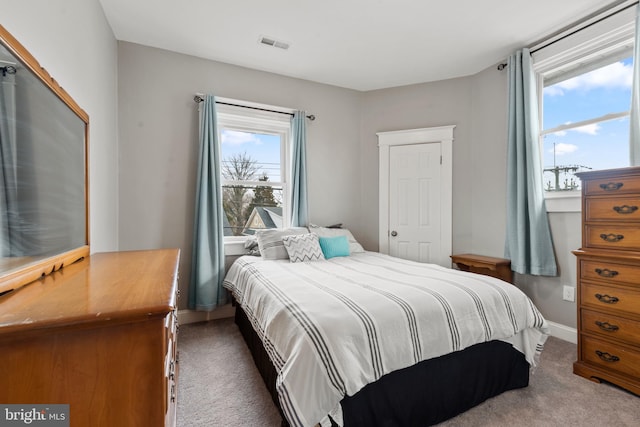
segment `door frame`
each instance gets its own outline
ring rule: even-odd
[[[436,143],[441,143],[441,186],[440,190],[441,222],[440,236],[442,248],[441,257],[436,263],[446,267],[451,267],[452,233],[452,160],[453,132],[455,125],[395,131],[377,132],[379,152],[379,252],[389,254],[389,174],[390,146]]]

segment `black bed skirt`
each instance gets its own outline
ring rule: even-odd
[[[475,345],[464,350],[421,362],[413,366],[387,374],[374,383],[368,385],[353,396],[345,398],[341,401],[345,427],[368,427],[383,426],[387,427],[426,426],[433,425],[453,417],[507,390],[526,387],[529,380],[529,365],[523,355],[509,344],[498,340]],[[282,415],[276,389],[276,372],[260,339],[240,306],[236,305],[235,319],[276,406]],[[283,415],[283,426],[289,425]]]

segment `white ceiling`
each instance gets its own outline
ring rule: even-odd
[[[364,91],[471,75],[503,60],[517,48],[527,46],[601,8],[614,0],[304,0],[100,0],[116,39],[298,78]],[[259,36],[269,36],[291,44],[287,51],[258,44]]]

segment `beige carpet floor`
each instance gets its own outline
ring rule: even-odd
[[[280,426],[280,417],[255,366],[233,319],[223,319],[204,323],[181,325],[179,335],[180,366],[178,389],[178,427],[272,427]],[[640,398],[612,385],[595,383],[573,374],[572,367],[576,352],[576,345],[552,337],[548,340],[539,365],[530,379],[529,387],[504,393],[440,425],[448,427],[506,426],[566,427],[575,426],[640,427]]]

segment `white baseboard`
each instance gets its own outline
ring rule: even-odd
[[[211,312],[197,311],[187,309],[178,311],[177,315],[179,324],[185,324],[208,321],[213,320],[232,317],[234,316],[235,310],[231,304],[227,304],[217,308]]]
[[[550,328],[551,335],[555,337],[572,343],[577,344],[577,329],[560,324],[549,321],[547,321]]]

